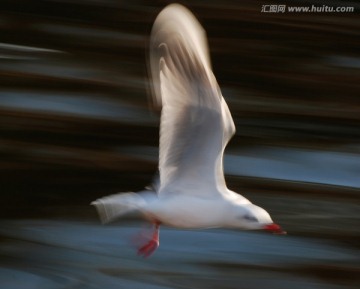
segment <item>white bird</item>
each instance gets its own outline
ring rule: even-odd
[[[223,167],[223,154],[226,145],[235,132],[235,127],[228,107],[224,99],[212,70],[205,31],[191,12],[179,4],[171,4],[162,10],[155,21],[151,32],[149,67],[152,83],[153,99],[156,105],[162,108],[161,112],[159,158],[159,174],[152,185],[143,191],[135,193],[120,193],[99,199],[93,202],[99,213],[101,220],[105,223],[111,221],[128,212],[139,211],[155,226],[149,241],[138,249],[138,253],[146,257],[152,254],[159,245],[159,224],[180,228],[210,228],[219,227],[254,230],[263,229],[278,233],[284,233],[280,227],[273,222],[270,216],[264,209],[251,203],[248,199],[228,189],[225,182]]]

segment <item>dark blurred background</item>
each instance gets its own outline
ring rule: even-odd
[[[152,110],[148,90],[147,67],[147,47],[152,24],[157,15],[170,1],[58,0],[30,1],[1,1],[0,30],[0,185],[3,206],[0,214],[3,219],[39,218],[44,219],[96,219],[95,211],[87,204],[96,198],[121,191],[136,191],[147,185],[157,167],[159,114]],[[360,137],[360,26],[358,1],[267,1],[247,0],[210,1],[179,1],[193,12],[207,32],[213,68],[237,127],[237,132],[226,150],[225,167],[229,187],[269,210],[276,220],[295,236],[314,237],[335,241],[343,245],[359,249]],[[260,13],[264,4],[302,6],[323,5],[356,7],[354,13]]]

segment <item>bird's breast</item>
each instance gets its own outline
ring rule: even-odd
[[[203,198],[191,197],[174,197],[172,198],[160,199],[150,210],[152,215],[158,220],[164,224],[169,226],[181,228],[199,228],[220,227],[225,225],[226,221],[226,215],[227,205],[224,200],[213,199],[205,200]]]

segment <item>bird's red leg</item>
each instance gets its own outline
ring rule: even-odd
[[[158,248],[159,244],[159,232],[160,222],[156,221],[154,224],[154,230],[151,239],[144,245],[138,249],[138,255],[141,255],[146,258],[147,257],[148,257]]]

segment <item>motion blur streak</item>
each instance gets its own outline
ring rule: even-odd
[[[149,95],[146,71],[146,55],[151,26],[157,14],[170,1],[61,0],[1,1],[0,30],[0,183],[2,203],[0,230],[0,288],[7,288],[57,288],[61,287],[84,288],[265,288],[355,288],[359,283],[359,243],[360,103],[360,40],[359,3],[349,1],[356,12],[325,14],[261,13],[261,7],[268,1],[180,1],[192,10],[207,32],[213,69],[236,123],[237,133],[228,146],[225,167],[229,186],[269,210],[272,216],[287,229],[288,235],[284,237],[216,230],[208,232],[179,232],[163,229],[163,246],[149,264],[135,257],[132,249],[121,243],[125,236],[130,236],[136,226],[131,220],[101,230],[101,238],[95,214],[87,203],[100,196],[143,187],[157,167],[158,115],[149,111]],[[343,1],[332,1],[333,6],[348,5]],[[291,5],[300,6],[304,3],[291,1]]]

